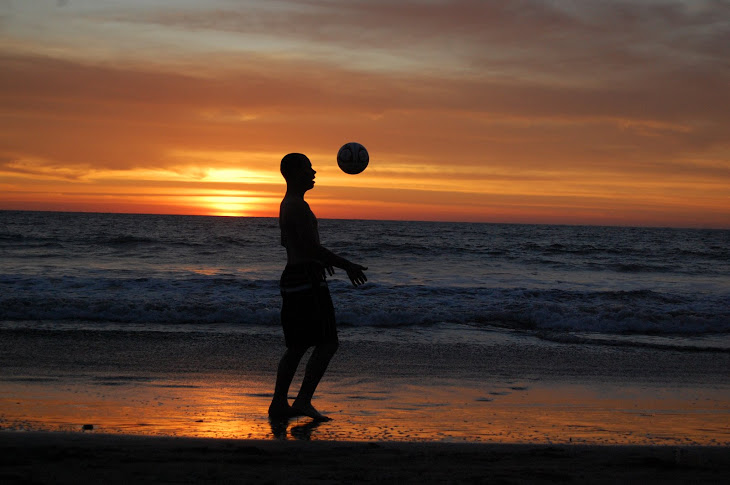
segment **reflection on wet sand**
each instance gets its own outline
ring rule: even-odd
[[[0,429],[81,431],[84,425],[93,425],[92,433],[112,433],[252,439],[364,441],[412,441],[629,444],[689,444],[730,445],[730,430],[723,426],[730,413],[726,389],[719,387],[657,387],[648,385],[578,384],[563,382],[522,381],[430,380],[418,384],[394,379],[386,383],[365,379],[350,380],[333,378],[321,388],[316,404],[335,420],[323,423],[300,417],[282,421],[268,421],[267,407],[271,398],[269,378],[239,380],[217,376],[199,377],[195,379],[111,375],[107,376],[14,377],[1,380],[4,391],[0,399]]]
[[[278,440],[286,440],[293,439],[305,441],[312,441],[313,432],[327,421],[313,420],[306,418],[270,418],[269,422],[271,429],[272,436]]]

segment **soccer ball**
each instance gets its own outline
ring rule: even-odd
[[[358,174],[365,170],[369,162],[369,154],[365,147],[359,143],[351,142],[342,146],[339,150],[337,156],[337,162],[340,169],[347,174]]]

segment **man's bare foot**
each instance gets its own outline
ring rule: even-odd
[[[312,404],[308,402],[304,404],[295,402],[291,407],[293,412],[300,413],[297,415],[310,417],[316,421],[329,421],[333,419],[322,414],[314,408]]]
[[[292,409],[288,403],[278,403],[272,402],[269,407],[268,412],[269,417],[273,419],[283,419],[288,418],[293,416]]]

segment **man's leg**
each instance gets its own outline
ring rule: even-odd
[[[331,419],[323,415],[316,410],[311,403],[312,398],[317,387],[338,347],[338,342],[334,341],[316,346],[306,366],[305,373],[299,393],[292,406],[293,411],[318,420],[328,420]]]
[[[278,367],[274,395],[268,411],[270,417],[289,417],[293,414],[288,402],[288,393],[290,386],[300,362],[307,348],[300,348],[292,349],[288,348],[285,352],[281,359]]]

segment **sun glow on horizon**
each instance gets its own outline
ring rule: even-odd
[[[245,195],[206,195],[204,196],[194,196],[193,201],[196,206],[200,207],[204,215],[235,217],[249,217],[258,216],[262,214],[268,214],[267,205],[273,202],[270,198],[257,197],[253,197]]]

